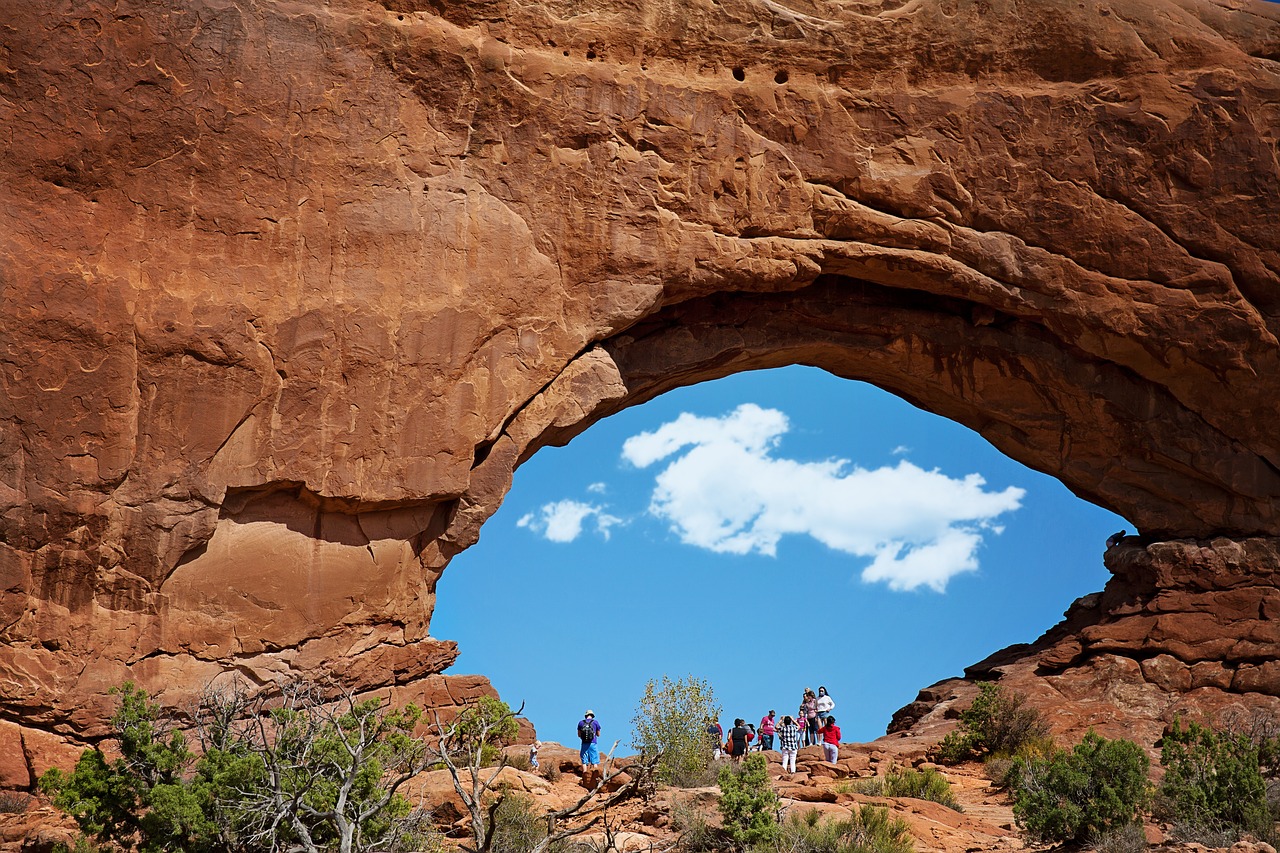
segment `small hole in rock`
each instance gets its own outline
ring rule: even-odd
[[[784,69],[777,71],[774,77],[775,82],[778,84],[784,84],[788,82],[789,78],[789,73]]]
[[[732,71],[732,75],[736,81],[743,81],[745,78],[745,70],[741,67],[735,67]]]
[[[596,54],[594,50],[588,50],[586,54],[586,59],[591,60],[596,58]]]

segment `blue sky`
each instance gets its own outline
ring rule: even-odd
[[[737,715],[756,722],[770,708],[793,714],[805,687],[827,686],[846,742],[882,736],[891,714],[927,686],[1012,643],[1030,641],[1056,622],[1074,598],[1101,589],[1108,577],[1101,560],[1106,536],[1131,524],[1075,497],[1062,484],[1006,458],[973,431],[921,410],[873,386],[836,378],[813,368],[791,367],[743,374],[679,390],[598,423],[566,447],[543,449],[521,467],[502,509],[484,526],[479,543],[455,559],[440,582],[431,635],[458,641],[462,652],[451,673],[484,673],[513,707],[522,701],[541,738],[574,744],[574,726],[586,708],[595,709],[607,743],[620,738],[628,748],[632,715],[647,679],[691,674],[711,681],[728,723]]]

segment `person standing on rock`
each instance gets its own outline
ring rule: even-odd
[[[761,719],[758,731],[759,735],[760,751],[769,751],[773,749],[774,734],[776,730],[775,715],[775,710],[770,710],[766,716]]]
[[[709,718],[706,730],[707,736],[712,748],[712,754],[713,760],[718,760],[723,756],[723,752],[722,748],[724,740],[724,735],[722,727],[717,720]]]
[[[736,718],[734,728],[730,730],[729,735],[730,755],[735,763],[742,761],[747,752],[749,742],[752,737],[752,733],[742,718]]]
[[[816,697],[812,690],[806,687],[800,707],[798,721],[804,728],[804,746],[818,744],[818,735]]]
[[[584,714],[584,718],[578,723],[577,730],[581,744],[580,755],[583,767],[584,780],[593,770],[598,769],[599,761],[598,739],[601,729],[592,710],[588,709]]]
[[[796,757],[800,746],[801,736],[800,728],[790,715],[785,715],[777,729],[783,772],[792,774],[796,773]]]
[[[822,737],[822,744],[826,761],[832,765],[836,764],[838,757],[838,749],[841,737],[841,731],[836,724],[835,716],[828,716],[821,731]]]
[[[825,725],[826,719],[834,709],[835,703],[828,693],[825,686],[820,686],[815,701],[815,705],[817,713],[818,729],[821,730]]]

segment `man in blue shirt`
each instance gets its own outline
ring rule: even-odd
[[[598,737],[602,727],[595,719],[594,711],[588,709],[579,723],[577,729],[581,744],[580,755],[583,767],[584,780],[599,764]]]

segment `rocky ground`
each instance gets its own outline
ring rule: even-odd
[[[782,773],[778,753],[767,753],[774,787],[782,799],[783,816],[816,809],[826,817],[847,817],[851,810],[865,803],[883,806],[907,823],[917,851],[924,853],[970,853],[1033,849],[1016,830],[1010,797],[987,780],[980,763],[936,768],[948,778],[961,812],[924,800],[855,794],[853,780],[885,774],[895,767],[928,766],[926,750],[936,739],[908,736],[889,736],[867,744],[842,744],[837,765],[823,763],[819,747],[801,749],[795,774]],[[659,853],[677,848],[682,836],[680,814],[700,813],[712,827],[719,824],[716,785],[694,788],[660,788],[648,798],[632,800],[609,811],[608,829],[586,833],[579,840],[598,851]],[[530,796],[540,809],[549,810],[565,807],[580,799],[586,791],[576,750],[544,741],[539,772],[531,772],[512,766],[502,771],[497,783]],[[14,795],[0,806],[0,853],[42,853],[74,838],[75,824],[40,798],[31,797],[22,811],[4,809],[18,804],[25,795]],[[420,777],[408,793],[414,801],[431,807],[441,827],[455,843],[466,837],[468,819],[445,771],[433,771]],[[1149,848],[1179,853],[1200,853],[1205,847],[1167,842],[1164,828],[1150,823],[1145,828]],[[1232,848],[1236,853],[1276,853],[1269,845],[1243,842]],[[526,747],[512,747],[511,757],[519,764]]]

